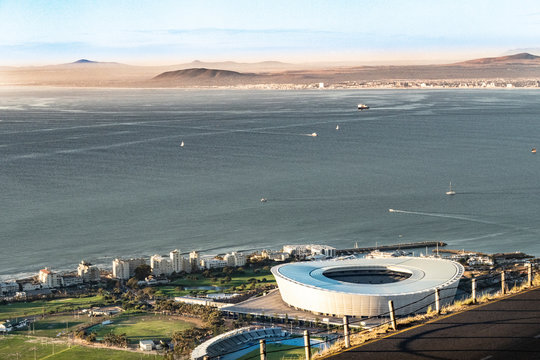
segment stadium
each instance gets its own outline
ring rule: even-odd
[[[290,306],[320,315],[331,316],[350,316],[361,317],[388,316],[388,301],[393,300],[397,316],[423,312],[435,301],[435,288],[440,290],[441,305],[451,302],[456,294],[459,281],[464,271],[463,266],[455,262],[437,258],[405,257],[370,258],[361,258],[291,263],[275,266],[271,270],[277,282],[283,301]]]

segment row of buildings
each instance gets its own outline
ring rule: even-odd
[[[179,250],[175,249],[169,253],[169,257],[157,254],[150,257],[150,266],[152,274],[157,277],[162,276],[167,276],[176,273],[184,272],[189,273],[200,270],[230,267],[238,267],[246,265],[246,257],[243,253],[233,252],[229,253],[222,257],[208,256],[201,257],[197,251],[192,251],[188,256],[184,256]],[[115,258],[112,264],[112,276],[117,279],[126,280],[134,276],[136,268],[142,265],[148,265],[146,258],[135,258],[125,259]]]
[[[154,277],[165,277],[175,273],[199,271],[203,270],[230,267],[240,267],[245,265],[248,258],[245,254],[237,252],[231,252],[222,256],[201,256],[197,251],[193,251],[188,254],[183,254],[177,248],[166,255],[152,255],[149,260],[143,257],[125,259],[117,258],[112,261],[112,279],[128,280],[133,277],[137,268],[142,265],[150,265],[151,273]],[[13,296],[19,292],[36,292],[51,289],[76,286],[98,282],[102,276],[107,276],[98,267],[82,260],[76,272],[66,273],[56,272],[48,268],[40,269],[38,277],[7,282],[0,282],[0,296]],[[291,257],[306,259],[320,259],[336,256],[336,249],[330,246],[322,245],[285,245],[281,251],[264,250],[250,255],[254,260],[267,259],[274,261],[284,261]]]
[[[10,297],[25,298],[29,295],[41,295],[51,293],[44,290],[81,285],[92,283],[99,282],[101,278],[101,272],[98,267],[85,261],[81,261],[76,272],[66,273],[55,272],[48,268],[41,269],[38,273],[37,277],[5,282],[0,282],[0,297]]]

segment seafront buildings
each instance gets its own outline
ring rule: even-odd
[[[122,259],[117,258],[113,260],[112,274],[113,278],[124,280],[127,280],[135,275],[135,270],[138,266],[146,264],[146,260],[144,258],[140,258]]]
[[[155,254],[148,259],[143,257],[133,258],[115,258],[112,262],[112,273],[103,272],[95,265],[83,260],[78,265],[76,271],[68,272],[57,272],[48,267],[41,269],[35,277],[16,280],[17,281],[0,282],[0,297],[21,297],[46,295],[56,288],[65,288],[79,286],[98,282],[105,277],[122,281],[126,281],[134,277],[136,268],[142,265],[149,265],[153,277],[162,279],[176,273],[198,271],[231,267],[242,267],[246,265],[249,258],[253,261],[258,261],[266,259],[281,262],[293,257],[304,259],[319,259],[333,257],[336,253],[336,249],[330,246],[322,245],[285,245],[282,251],[264,250],[249,255],[234,251],[221,256],[208,255],[203,257],[196,250],[184,255],[177,249],[170,251],[168,255]],[[157,280],[152,278],[145,284],[151,284]]]

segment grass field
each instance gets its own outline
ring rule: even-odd
[[[66,344],[45,342],[38,338],[28,337],[16,335],[10,335],[6,336],[0,336],[0,359],[7,360],[11,359],[16,360],[30,360],[39,359],[62,360],[82,359],[89,360],[111,359],[112,360],[130,360],[153,359],[154,355],[106,349],[91,348],[79,346],[74,346],[70,347]]]
[[[72,315],[50,315],[43,319],[36,320],[33,327],[33,331],[31,335],[45,337],[56,337],[58,333],[74,331],[79,325],[90,323],[94,319],[87,316],[80,316],[76,318]],[[24,335],[29,334],[29,329],[25,328],[24,330],[17,330],[13,333]]]
[[[278,360],[287,359],[292,360],[301,359],[305,359],[305,349],[300,347],[300,349],[296,346],[291,345],[275,344],[266,344],[267,360]],[[259,349],[255,350],[242,356],[237,360],[259,359]],[[316,353],[319,349],[313,348],[311,350],[312,354]]]
[[[194,326],[193,324],[167,316],[161,315],[135,314],[122,314],[122,315],[112,318],[113,324],[103,326],[99,325],[92,327],[87,331],[94,331],[99,339],[111,332],[118,334],[125,333],[130,343],[135,343],[142,339],[161,340],[169,340],[175,331],[181,331]]]
[[[224,283],[219,282],[224,278],[217,278],[215,281],[210,278],[203,277],[202,274],[191,274],[192,279],[178,279],[171,283],[171,285],[157,287],[157,295],[161,295],[169,297],[190,295],[190,290],[177,290],[177,287],[191,287],[216,286],[216,290],[208,290],[207,293],[228,292],[234,292],[233,288],[245,285],[246,289],[249,288],[249,279],[253,278],[261,282],[257,282],[255,286],[261,286],[271,284],[275,285],[276,283],[274,278],[270,271],[259,270],[261,272],[256,273],[252,270],[245,270],[243,274],[236,274],[231,276],[231,281]],[[267,280],[263,282],[263,279]]]
[[[14,319],[14,318],[34,315],[45,314],[52,311],[56,312],[69,311],[76,309],[85,308],[102,305],[104,301],[103,296],[96,296],[77,298],[72,298],[49,300],[50,301],[41,300],[30,302],[17,302],[4,305],[0,305],[0,320]]]

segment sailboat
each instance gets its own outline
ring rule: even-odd
[[[336,128],[336,130],[339,130],[339,125],[337,125]]]
[[[452,189],[452,185],[450,181],[449,187],[449,191],[446,192],[446,195],[454,195],[457,193],[453,190]]]
[[[184,142],[182,141],[180,145],[180,147],[184,147]]]

